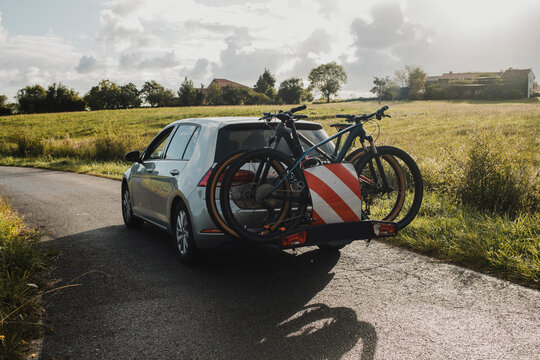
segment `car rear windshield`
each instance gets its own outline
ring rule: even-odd
[[[219,131],[216,149],[215,162],[219,162],[225,159],[227,155],[242,149],[253,149],[264,148],[269,138],[274,135],[275,131],[262,122],[257,124],[237,124],[224,127]],[[327,135],[319,124],[297,123],[296,126],[298,132],[305,136],[310,141],[315,144],[327,139]],[[334,145],[331,141],[321,146],[321,149],[328,154],[332,154],[334,150]],[[277,149],[290,155],[292,155],[284,139],[282,140]],[[314,150],[309,156],[316,156],[319,154]],[[304,149],[308,149],[309,145],[302,142]]]

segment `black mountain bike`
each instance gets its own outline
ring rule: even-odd
[[[423,195],[423,186],[421,174],[414,160],[402,150],[389,146],[376,147],[372,136],[368,135],[363,127],[366,122],[379,120],[386,116],[387,105],[373,113],[359,116],[349,115],[337,115],[353,124],[333,124],[339,132],[316,145],[297,132],[294,121],[308,117],[294,113],[307,107],[301,106],[285,112],[265,113],[261,119],[269,122],[276,117],[280,121],[275,127],[275,135],[269,139],[266,148],[234,154],[216,166],[209,179],[207,190],[207,203],[210,215],[221,229],[231,234],[259,242],[273,241],[295,231],[302,225],[309,225],[313,220],[309,191],[302,169],[324,163],[351,162],[357,171],[362,193],[362,214],[365,219],[395,221],[399,230],[409,224],[418,213]],[[334,152],[330,154],[323,151],[320,146],[337,138]],[[292,156],[275,150],[282,139],[286,141]],[[216,196],[216,185],[219,178],[221,182],[219,197],[223,217],[217,209]],[[350,149],[358,137],[362,148],[349,154]],[[310,147],[305,151],[301,143],[306,143]],[[314,151],[318,154],[313,157],[307,156]],[[345,132],[348,136],[342,141]]]

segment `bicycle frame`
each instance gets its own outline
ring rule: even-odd
[[[346,133],[349,133],[343,144],[339,150],[336,157],[331,159],[333,163],[337,163],[342,162],[356,137],[360,137],[362,144],[365,150],[364,138],[369,141],[372,149],[376,154],[376,150],[371,137],[366,135],[362,122],[358,122],[357,124],[349,126],[330,137],[312,146],[303,152],[298,158],[294,166],[290,169],[288,171],[284,178],[273,188],[273,192],[280,186],[284,179],[288,177],[294,170],[306,157],[312,151],[329,142],[336,138],[341,136]],[[379,167],[382,167],[380,159],[376,158]],[[290,138],[286,137],[285,138],[288,144],[291,140]],[[292,129],[294,135],[296,133],[293,124]],[[385,177],[383,180],[386,186],[387,185],[387,181]],[[277,146],[278,140],[276,142],[275,148]]]

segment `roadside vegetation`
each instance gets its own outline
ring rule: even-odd
[[[45,284],[42,278],[46,265],[45,256],[40,246],[37,234],[26,227],[21,218],[0,195],[0,359],[17,359],[27,350],[31,341],[39,336],[41,328],[40,322],[43,310],[40,297]]]
[[[463,264],[535,287],[540,287],[540,241],[539,222],[540,187],[539,183],[540,155],[540,103],[537,98],[498,102],[474,101],[439,101],[389,102],[391,118],[380,121],[380,135],[376,143],[398,146],[410,153],[419,165],[425,180],[426,196],[419,217],[396,238],[389,241],[457,263]],[[0,117],[0,163],[6,165],[37,166],[119,178],[128,164],[122,162],[123,155],[130,150],[142,149],[163,126],[177,119],[196,117],[227,116],[254,116],[288,106],[263,105],[135,109],[49,114],[41,114]],[[334,133],[329,124],[337,122],[335,115],[339,113],[359,114],[371,112],[381,106],[375,102],[342,102],[326,104],[311,104],[305,112],[313,120],[321,123],[329,134]]]

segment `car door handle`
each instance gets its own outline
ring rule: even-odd
[[[175,169],[174,169],[170,171],[170,174],[174,176],[178,175],[179,174],[179,170]]]

